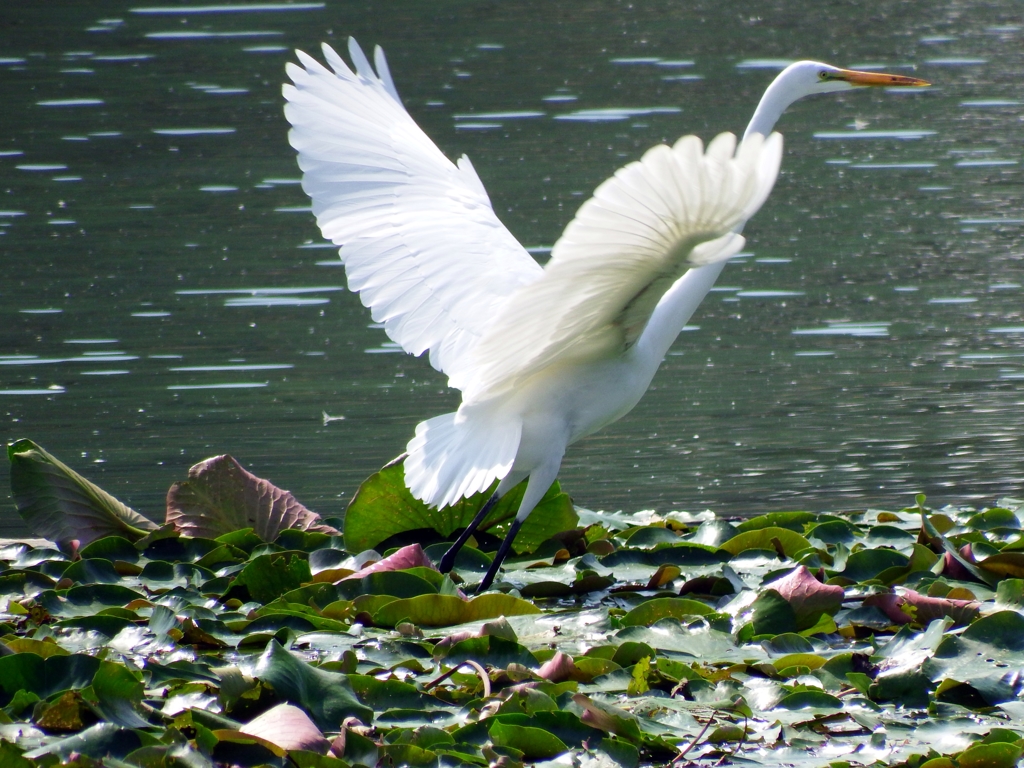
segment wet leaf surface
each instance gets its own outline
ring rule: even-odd
[[[389,517],[404,500],[374,476],[358,504],[355,528],[343,536],[309,529],[301,515],[267,541],[257,513],[234,509],[239,530],[156,527],[129,530],[118,522],[75,549],[12,543],[0,548],[0,766],[202,768],[257,765],[333,768],[360,765],[516,765],[642,766],[735,764],[947,768],[1015,766],[1024,752],[1024,582],[1018,561],[1024,549],[1023,502],[1003,499],[990,509],[909,509],[822,515],[790,510],[741,521],[716,521],[705,515],[571,511],[542,520],[487,594],[468,598],[498,540],[483,534],[448,577],[432,566],[448,543],[386,547],[404,534],[450,536],[473,514],[472,503],[425,518],[422,508]],[[85,494],[66,466],[57,473]],[[386,523],[374,534],[361,514]],[[378,475],[396,480],[393,466]],[[552,504],[569,503],[555,490]]]

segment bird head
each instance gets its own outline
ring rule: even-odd
[[[812,61],[799,61],[787,67],[783,74],[790,78],[796,88],[808,94],[836,92],[862,87],[921,87],[930,85],[928,81],[908,76],[839,68],[828,64]]]
[[[820,62],[810,61],[799,61],[790,65],[779,74],[765,92],[746,131],[745,136],[755,132],[768,136],[778,119],[789,105],[802,98],[816,94],[850,90],[861,87],[918,87],[930,85],[927,81],[912,77],[883,73],[844,69]]]

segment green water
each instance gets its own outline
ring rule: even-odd
[[[986,503],[1021,490],[1024,342],[1021,156],[1023,35],[1016,3],[872,4],[870,18],[845,3],[385,3],[203,4],[25,2],[6,5],[0,41],[0,437],[32,438],[137,509],[161,520],[166,488],[200,458],[227,452],[326,516],[340,514],[362,478],[402,451],[417,421],[455,407],[458,400],[426,362],[395,353],[345,284],[334,250],[321,246],[286,138],[280,87],[293,47],[314,53],[323,39],[342,49],[347,35],[385,47],[398,88],[413,115],[449,156],[469,153],[504,223],[541,258],[593,187],[645,148],[687,133],[741,132],[780,59],[817,58],[845,66],[876,65],[932,80],[935,87],[918,93],[859,92],[801,101],[778,124],[787,139],[783,172],[770,200],[746,228],[749,254],[730,265],[670,354],[646,398],[627,418],[569,450],[560,479],[579,504],[595,508],[713,509],[725,515],[797,507],[815,510],[907,504],[920,491],[933,502]],[[610,108],[638,110],[608,122],[579,111]],[[0,529],[17,533],[21,525],[7,500]]]

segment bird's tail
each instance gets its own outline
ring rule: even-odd
[[[408,443],[405,464],[405,481],[414,497],[436,507],[448,506],[462,498],[487,489],[495,480],[504,477],[512,467],[519,445],[522,427],[520,419],[501,418],[490,408],[463,406],[458,412],[444,414],[419,423],[414,438]]]

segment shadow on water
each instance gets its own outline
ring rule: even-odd
[[[506,225],[542,260],[572,213],[601,180],[652,145],[691,132],[741,131],[766,83],[790,59],[811,57],[851,66],[912,72],[936,83],[923,93],[853,93],[800,102],[779,122],[787,143],[783,173],[769,202],[747,227],[749,253],[735,260],[670,353],[649,394],[630,416],[569,451],[562,482],[581,505],[599,508],[712,508],[725,515],[795,507],[814,509],[904,505],[920,490],[933,501],[990,502],[1022,485],[1021,407],[1024,366],[1020,128],[1022,48],[1015,4],[974,3],[918,15],[898,2],[876,3],[870,21],[833,1],[797,10],[752,3],[449,4],[391,3],[387,7],[329,2],[108,6],[105,11],[67,2],[16,6],[0,31],[4,118],[0,125],[0,416],[4,438],[30,437],[139,510],[160,519],[165,489],[199,459],[226,451],[325,515],[339,515],[361,479],[402,450],[417,421],[455,406],[458,398],[426,363],[399,353],[348,291],[332,247],[319,239],[286,137],[280,86],[294,46],[313,52],[324,38],[341,47],[348,33],[386,48],[399,90],[412,114],[450,156],[469,153]],[[0,527],[21,530],[8,502]]]

